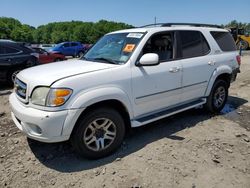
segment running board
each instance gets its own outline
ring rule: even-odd
[[[203,98],[195,101],[171,108],[168,108],[159,112],[152,114],[151,114],[147,116],[141,117],[137,119],[132,120],[131,122],[131,126],[133,127],[137,127],[153,122],[167,117],[178,113],[183,111],[197,107],[206,103],[206,98]]]

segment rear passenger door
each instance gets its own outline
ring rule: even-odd
[[[182,92],[181,101],[186,102],[198,99],[204,96],[209,80],[212,74],[216,67],[214,62],[213,56],[209,55],[210,51],[210,47],[203,34],[199,31],[178,31],[178,38],[179,42],[177,43],[181,46],[180,61],[182,68]]]
[[[0,68],[2,67],[6,67],[10,66],[14,64],[17,64],[22,63],[18,61],[21,59],[22,59],[22,51],[13,47],[5,45],[0,44]]]
[[[71,54],[75,56],[76,56],[78,52],[77,53],[78,49],[78,43],[74,42],[72,42],[71,45]]]

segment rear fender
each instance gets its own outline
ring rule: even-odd
[[[212,74],[210,78],[209,83],[206,90],[205,95],[205,96],[209,96],[210,93],[212,88],[215,81],[218,77],[219,76],[226,73],[227,74],[232,74],[232,69],[231,67],[226,65],[223,65],[219,67],[215,69],[215,70]]]

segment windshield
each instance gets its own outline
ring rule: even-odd
[[[142,33],[118,33],[114,34],[111,34],[103,36],[81,59],[85,59],[92,61],[91,60],[95,61],[115,64],[119,64],[127,62],[127,61],[130,57],[135,49],[137,45],[143,37],[145,35]]]

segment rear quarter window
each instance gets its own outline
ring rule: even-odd
[[[236,46],[232,36],[229,32],[213,31],[210,32],[213,37],[221,49],[221,50],[226,52],[231,51],[236,51]]]

